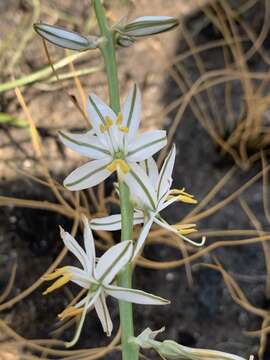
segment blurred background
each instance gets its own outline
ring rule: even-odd
[[[144,15],[171,15],[179,18],[181,26],[174,31],[138,41],[131,48],[119,48],[117,54],[122,99],[135,80],[143,92],[142,127],[148,129],[164,127],[168,132],[169,143],[176,143],[178,153],[174,173],[175,187],[184,188],[199,200],[197,207],[180,204],[165,213],[169,223],[183,222],[196,223],[199,230],[194,239],[206,234],[207,240],[204,248],[193,248],[166,232],[153,228],[145,249],[135,269],[134,286],[171,299],[171,307],[157,308],[135,306],[135,322],[137,335],[148,326],[155,330],[166,325],[166,333],[159,338],[173,339],[186,346],[217,349],[248,358],[251,353],[259,360],[269,360],[270,304],[270,221],[268,180],[270,131],[270,0],[150,0],[109,0],[103,2],[111,25],[124,15],[130,19]],[[89,314],[81,339],[74,350],[64,350],[63,341],[71,338],[74,331],[74,320],[60,324],[56,316],[77,295],[77,289],[69,285],[48,297],[41,296],[44,288],[41,277],[50,266],[56,267],[61,262],[74,263],[74,259],[65,253],[58,232],[59,224],[82,240],[77,214],[83,212],[89,216],[100,216],[118,211],[118,201],[110,181],[94,190],[71,194],[61,186],[66,174],[86,160],[61,145],[56,134],[60,130],[81,131],[87,129],[85,105],[89,91],[95,92],[106,102],[108,96],[102,60],[98,52],[73,53],[47,43],[48,58],[41,39],[33,32],[32,24],[40,20],[50,24],[56,24],[85,35],[96,34],[96,26],[89,1],[53,0],[0,0],[0,307],[0,359],[120,359],[117,304],[111,298],[109,303],[115,325],[113,337],[107,340],[93,311]],[[119,240],[119,234],[97,233],[97,245],[101,252]],[[144,352],[145,359],[159,359],[153,352]],[[159,164],[166,154],[166,148],[158,158]],[[55,74],[49,62],[54,64]]]

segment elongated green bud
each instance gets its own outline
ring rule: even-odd
[[[121,29],[122,34],[134,37],[142,37],[157,34],[168,31],[174,28],[180,24],[177,18],[166,16],[145,16],[143,17],[139,17],[128,23]]]
[[[97,48],[97,43],[98,37],[90,37],[88,38],[77,33],[60,27],[41,23],[37,23],[33,25],[35,30],[41,37],[50,42],[58,46],[69,49],[79,51],[84,51],[89,49],[93,49]]]
[[[135,343],[141,347],[141,348],[148,349],[152,348],[158,352],[162,358],[169,360],[246,360],[239,356],[232,354],[214,350],[204,349],[199,349],[187,347],[177,343],[171,340],[166,340],[162,342],[154,340],[157,335],[165,329],[163,328],[154,332],[150,328],[146,328],[137,338],[131,338],[130,341]],[[249,360],[254,360],[252,355]]]

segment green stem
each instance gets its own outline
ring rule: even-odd
[[[114,35],[112,30],[109,28],[104,10],[101,4],[100,0],[93,0],[93,4],[103,42],[102,40],[100,47],[104,60],[108,83],[110,102],[111,107],[117,115],[120,110],[120,100],[115,51]],[[138,346],[129,342],[130,337],[134,336],[133,315],[132,304],[124,301],[119,301],[120,321],[121,325],[122,347],[122,360],[138,360]],[[130,240],[133,236],[133,209],[130,200],[129,190],[125,183],[118,177],[119,186],[121,213],[122,224],[121,235],[121,241]],[[132,286],[132,269],[131,264],[128,264],[121,272],[117,278],[119,286],[131,288]]]
[[[100,1],[101,0],[93,0],[94,7],[100,31],[103,38],[103,42],[101,42],[100,47],[104,60],[106,73],[107,75],[109,91],[110,104],[115,113],[118,113],[120,110],[120,99],[118,79],[117,72],[117,68],[115,54],[115,50],[114,37],[113,33],[109,27],[107,22],[105,13]]]
[[[132,303],[127,302],[123,301],[119,301],[120,319],[121,324],[122,348],[122,356],[123,360],[138,360],[138,349],[137,345],[128,342],[130,337],[134,336],[133,316],[133,312]],[[130,197],[129,190],[127,186],[123,181],[119,181],[119,188],[122,226],[121,231],[121,241],[129,240],[133,238],[133,208],[130,201]],[[118,284],[123,287],[132,288],[132,266],[130,262],[118,276]]]

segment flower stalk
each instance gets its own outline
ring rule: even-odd
[[[117,115],[120,110],[120,100],[115,51],[115,44],[113,31],[109,28],[103,7],[100,0],[93,0],[93,5],[99,28],[103,40],[99,46],[103,56],[108,83],[110,102],[110,106]],[[122,339],[122,360],[138,360],[138,347],[135,343],[130,343],[129,339],[134,336],[133,317],[132,304],[128,302],[119,300],[120,319]],[[122,224],[121,235],[121,241],[132,239],[133,231],[133,211],[130,199],[129,189],[122,180],[119,175],[119,189],[121,212],[121,220]],[[126,265],[118,276],[118,282],[119,286],[132,288],[132,268],[130,263]]]

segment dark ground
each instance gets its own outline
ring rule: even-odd
[[[135,315],[136,333],[140,332],[148,326],[155,330],[166,325],[166,337],[188,346],[216,349],[233,353],[247,358],[251,353],[256,353],[258,341],[243,334],[244,330],[256,330],[261,326],[260,319],[249,314],[233,301],[219,273],[205,268],[194,266],[193,271],[194,284],[191,290],[188,286],[184,267],[175,270],[159,271],[136,269],[134,277],[134,286],[170,299],[172,304],[166,307],[147,307],[135,306]],[[18,273],[12,295],[16,294],[27,287],[48,267],[59,252],[62,246],[58,233],[58,224],[70,229],[70,222],[62,217],[49,212],[7,207],[0,209],[0,251],[1,255],[0,270],[0,289],[6,284],[12,263],[16,260],[18,264]],[[174,140],[177,146],[178,154],[174,172],[175,184],[185,188],[201,200],[234,163],[227,157],[221,158],[217,147],[198,123],[188,108]],[[220,249],[202,258],[200,262],[212,262],[212,255],[216,255],[225,268],[237,281],[253,305],[264,308],[268,306],[264,293],[266,273],[263,254],[261,245]],[[60,290],[47,297],[41,295],[42,287],[10,310],[1,314],[19,333],[28,338],[47,338],[49,331],[53,330],[57,314],[68,304],[65,290]],[[249,221],[241,208],[237,199],[219,212],[198,223],[199,229],[251,229]],[[41,187],[22,180],[11,182],[1,182],[1,195],[17,197],[50,200],[51,195]],[[95,314],[91,313],[88,317],[78,348],[101,345],[106,342]],[[269,226],[264,219],[261,194],[262,189],[261,182],[256,182],[243,196],[267,230]],[[246,172],[238,170],[236,174],[215,199],[215,203],[224,198],[259,171],[259,164]],[[145,257],[155,260],[175,260],[175,251],[159,245],[153,245],[145,248]],[[180,95],[178,88],[168,80],[164,94],[164,104],[168,103]],[[216,49],[206,54],[209,68],[219,67],[221,55]],[[171,223],[178,220],[185,205],[168,210],[167,216]],[[206,27],[197,39],[198,43],[209,40],[213,33],[211,28]],[[116,329],[118,318],[115,302],[109,301]],[[196,78],[195,65],[190,62],[185,64],[191,76]],[[266,66],[256,57],[250,66],[261,68]],[[71,328],[62,335],[61,339],[70,339],[75,329]],[[223,91],[221,88],[218,101],[219,107],[222,113]],[[120,359],[120,354],[106,355],[106,359]],[[187,23],[192,26],[202,15],[198,15]],[[241,92],[235,97],[236,104],[241,101]],[[182,51],[186,46],[181,42],[177,51]],[[265,360],[269,359],[270,347],[265,356]],[[219,239],[207,239],[208,244]],[[151,353],[151,359],[157,359],[155,355]],[[70,256],[65,261],[74,261]]]

